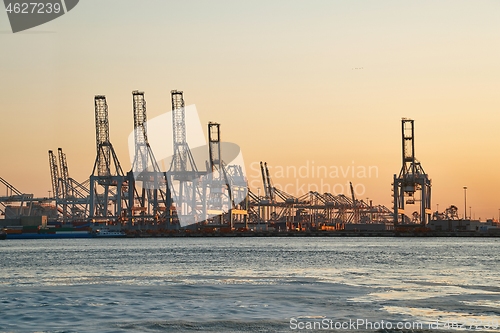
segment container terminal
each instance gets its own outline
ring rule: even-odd
[[[273,184],[267,163],[260,162],[262,184],[257,193],[249,187],[241,164],[235,163],[236,159],[223,160],[234,147],[221,142],[221,124],[208,122],[208,145],[191,150],[187,141],[186,114],[183,91],[171,90],[172,143],[173,155],[166,159],[168,168],[161,169],[148,140],[145,93],[136,90],[132,92],[135,153],[131,170],[124,172],[110,140],[107,102],[105,95],[95,95],[94,102],[96,141],[96,154],[92,175],[81,183],[70,176],[66,156],[61,148],[47,151],[52,189],[50,197],[38,197],[21,191],[0,176],[0,187],[6,187],[0,200],[0,239],[118,237],[182,237],[215,236],[441,236],[500,237],[500,222],[491,220],[483,222],[465,216],[459,219],[457,206],[452,205],[441,212],[431,212],[431,180],[415,156],[414,119],[401,119],[402,149],[402,168],[393,177],[392,190],[393,208],[357,198],[351,182],[349,194],[320,193],[312,191],[298,197],[287,193]],[[198,157],[200,148],[205,150],[202,158]]]

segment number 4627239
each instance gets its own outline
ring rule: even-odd
[[[31,13],[36,14],[45,14],[58,13],[61,11],[61,7],[60,3],[39,3],[32,2],[28,3],[9,3],[6,9],[7,13],[23,14],[27,14]]]

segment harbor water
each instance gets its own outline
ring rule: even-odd
[[[500,332],[500,239],[450,238],[330,238],[283,237],[264,238],[217,237],[212,238],[75,239],[0,240],[0,332],[299,332],[319,331],[392,332]]]

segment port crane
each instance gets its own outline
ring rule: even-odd
[[[207,161],[207,170],[210,170],[205,177],[204,198],[209,191],[209,196],[206,202],[207,206],[207,215],[214,216],[211,220],[211,225],[218,225],[227,224],[231,229],[236,218],[243,219],[246,225],[248,212],[246,203],[247,191],[247,185],[241,165],[227,165],[223,159],[221,153],[221,132],[219,123],[209,122],[208,127],[209,155],[209,161]],[[229,216],[225,220],[224,216]]]
[[[134,177],[129,177],[130,187],[135,197],[129,203],[130,210],[128,211],[129,223],[133,219],[135,223],[145,225],[149,222],[154,223],[158,223],[165,220],[170,228],[171,220],[171,213],[170,209],[172,202],[169,188],[167,184],[166,173],[161,171],[148,140],[147,129],[147,113],[145,96],[144,92],[136,90],[132,91],[133,103],[134,133],[135,148],[134,151],[134,157],[130,173]],[[140,189],[136,186],[140,184]]]
[[[173,90],[171,92],[172,120],[173,146],[173,156],[167,176],[168,182],[171,189],[172,196],[178,218],[183,221],[182,225],[190,225],[199,222],[204,218],[201,203],[203,194],[200,185],[201,177],[205,175],[207,171],[199,171],[196,164],[186,138],[185,105],[183,91]]]
[[[108,108],[105,95],[96,95],[94,99],[95,113],[96,137],[96,157],[93,170],[90,179],[90,191],[91,195],[89,217],[94,222],[98,220],[118,222],[122,219],[123,210],[128,210],[129,204],[134,194],[134,189],[129,189],[128,185],[131,174],[125,175],[123,171],[113,146],[110,141],[109,131]]]
[[[394,205],[393,222],[395,227],[400,223],[405,223],[409,218],[405,212],[405,205],[411,205],[420,203],[420,208],[416,213],[418,214],[412,214],[412,220],[424,226],[429,223],[431,216],[431,180],[425,172],[421,164],[415,157],[414,124],[414,120],[403,118],[401,122],[402,136],[402,166],[399,175],[394,174],[393,181],[393,201]]]

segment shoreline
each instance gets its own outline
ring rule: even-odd
[[[500,232],[483,232],[465,231],[455,232],[443,231],[421,232],[405,232],[383,231],[295,231],[282,232],[272,231],[259,231],[255,232],[251,231],[237,232],[178,232],[153,233],[145,231],[141,232],[130,233],[123,237],[73,237],[69,236],[51,237],[42,236],[38,237],[32,234],[26,237],[18,235],[11,238],[7,235],[6,240],[25,239],[57,239],[114,238],[180,238],[185,237],[189,238],[196,237],[292,237],[329,237],[333,238],[338,237],[395,237],[399,238],[404,237],[435,238],[451,237],[466,238],[500,238]]]

